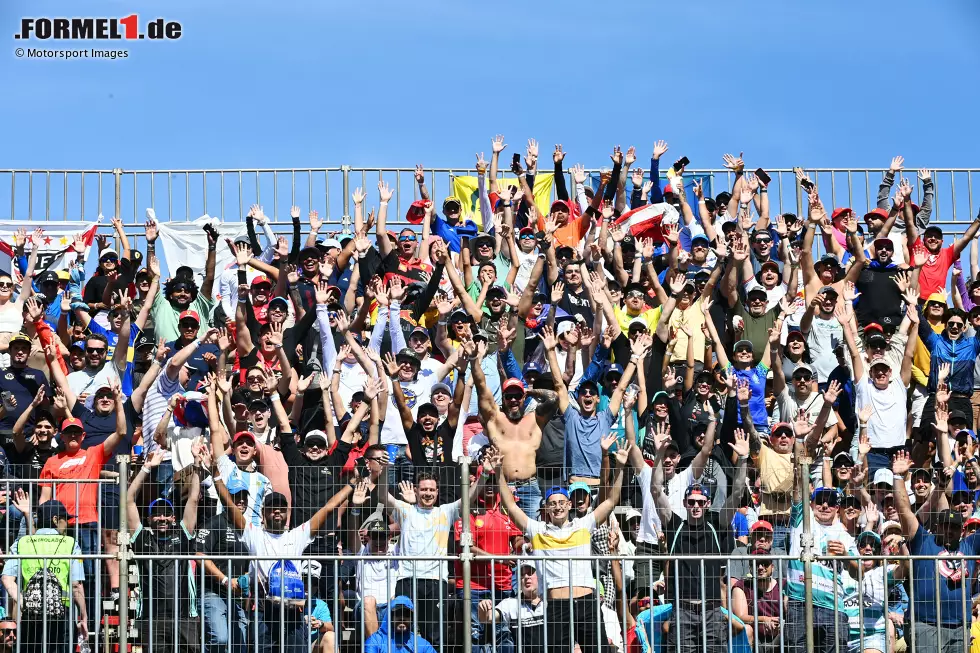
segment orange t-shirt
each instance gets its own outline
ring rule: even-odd
[[[98,445],[85,449],[81,449],[74,455],[60,452],[47,460],[40,475],[40,481],[54,481],[70,479],[78,479],[95,480],[99,479],[102,468],[107,459],[104,446]],[[88,524],[99,521],[98,509],[99,483],[60,483],[42,482],[39,486],[51,488],[55,484],[54,498],[61,502],[71,514],[77,516],[70,523]]]
[[[563,226],[557,229],[554,234],[555,246],[565,246],[577,248],[585,236],[587,232],[584,227],[585,222],[582,216],[570,216],[568,222]],[[538,216],[538,229],[543,231],[545,223],[544,217]]]

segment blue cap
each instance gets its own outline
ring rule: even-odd
[[[71,348],[78,348],[84,351],[86,349],[85,345],[85,341],[76,341],[71,344]]]
[[[611,364],[607,369],[605,373],[605,377],[612,373],[617,373],[621,375],[623,374],[623,369],[621,365],[617,364]]]
[[[700,240],[710,245],[710,241],[706,235],[700,233],[693,236],[690,242],[693,247],[694,242]]]
[[[591,495],[591,487],[587,484],[583,482],[579,481],[580,482],[575,482],[569,485],[568,490],[568,494],[570,495],[576,491],[585,491]]]
[[[271,307],[273,303],[281,303],[286,306],[288,311],[289,302],[285,297],[277,296],[268,301],[268,306]]]
[[[147,510],[147,514],[152,514],[156,510],[161,510],[175,512],[173,504],[168,500],[164,498],[158,498],[150,503]]]
[[[531,362],[524,366],[524,375],[531,373],[543,374],[544,370],[543,366],[537,362]]]
[[[544,499],[546,501],[552,496],[556,494],[560,494],[566,498],[570,497],[568,491],[564,488],[560,486],[553,486],[547,490],[545,494]]]

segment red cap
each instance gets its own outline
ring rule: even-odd
[[[867,220],[871,216],[877,216],[883,219],[887,219],[889,213],[885,209],[877,208],[865,214],[864,219]]]
[[[515,378],[509,378],[502,384],[501,389],[502,393],[506,393],[507,391],[515,388],[519,389],[522,393],[526,392],[526,387],[523,381],[519,379]]]
[[[341,295],[341,292],[338,286],[328,286],[326,289],[327,292],[331,292],[331,291],[335,292],[339,295]]]
[[[864,329],[864,333],[867,334],[873,331],[877,331],[883,334],[883,329],[881,325],[877,323],[869,323]]]
[[[569,203],[564,200],[557,200],[551,204],[551,211],[553,212],[555,207],[558,206],[562,207],[566,212],[571,213],[571,209]]]
[[[263,275],[257,275],[252,281],[250,286],[254,288],[257,285],[265,283],[269,285],[273,285],[271,281],[267,276]]]
[[[529,234],[534,235],[535,233],[534,229],[530,227],[524,227],[519,230],[519,235]]]
[[[760,271],[767,268],[772,268],[775,272],[779,273],[779,266],[777,262],[772,260],[766,260],[760,267]]]
[[[672,185],[668,183],[668,184],[664,186],[663,191],[662,191],[664,195],[671,194],[675,192],[673,187]]]
[[[750,532],[754,532],[758,530],[766,530],[770,532],[774,532],[774,528],[770,522],[766,520],[758,520],[750,527]]]
[[[427,200],[415,200],[409,207],[406,214],[406,221],[412,224],[420,224],[424,219]]]
[[[980,525],[980,518],[975,517],[971,517],[964,522],[963,527],[965,528],[971,525],[976,524]]]
[[[777,431],[785,429],[789,431],[790,435],[794,435],[794,430],[792,425],[787,422],[779,422],[774,425],[771,429],[770,434],[775,435]]]
[[[178,319],[178,322],[186,318],[192,318],[200,324],[200,318],[198,312],[193,310],[186,310],[181,312]]]
[[[68,418],[63,421],[61,425],[61,431],[65,431],[69,428],[76,427],[83,430],[85,429],[81,420],[77,418]]]
[[[841,207],[834,210],[832,214],[832,220],[836,220],[838,217],[842,217],[851,214],[853,214],[853,210],[849,208],[845,207]]]
[[[246,438],[251,439],[254,444],[255,440],[254,434],[248,431],[240,431],[235,434],[233,440],[233,444],[237,444],[240,440]]]

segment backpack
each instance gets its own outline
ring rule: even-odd
[[[67,608],[62,599],[64,588],[54,572],[46,565],[36,572],[29,580],[22,594],[24,612],[29,616],[39,618],[63,619],[67,613]],[[34,548],[34,553],[37,554],[36,544],[32,541]]]

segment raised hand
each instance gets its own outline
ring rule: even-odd
[[[393,196],[393,192],[388,183],[382,180],[378,181],[378,188],[379,192],[380,202],[389,202]]]
[[[618,448],[615,454],[615,459],[618,466],[622,467],[627,464],[633,444],[628,441],[623,443],[623,445]]]
[[[617,440],[617,437],[615,433],[610,432],[602,437],[600,441],[600,445],[603,452],[607,454],[613,444],[615,444]]]
[[[751,390],[747,380],[739,379],[736,382],[736,397],[740,404],[745,404],[749,402],[751,395]]]
[[[631,173],[631,180],[634,187],[641,187],[643,183],[643,176],[644,172],[642,168],[634,168]]]
[[[834,380],[829,383],[826,391],[823,393],[824,401],[832,405],[836,402],[839,395],[842,389],[841,385],[838,381]]]
[[[504,142],[504,136],[497,134],[492,140],[492,152],[498,154],[506,148],[506,144]]]
[[[242,243],[234,246],[234,252],[237,265],[242,267],[247,265],[252,256],[251,248],[248,244]]]
[[[627,166],[631,166],[636,160],[636,151],[635,147],[631,145],[627,150],[625,154],[624,162]]]
[[[552,328],[548,326],[543,326],[541,332],[542,343],[548,351],[555,349],[557,346],[557,339]]]
[[[570,169],[573,175],[574,182],[578,184],[584,184],[586,180],[586,173],[583,164],[577,164]]]
[[[481,153],[476,154],[476,159],[475,168],[478,174],[481,175],[485,174],[488,166],[488,164],[484,157],[484,152],[479,152]]]
[[[404,501],[410,504],[415,504],[417,501],[414,485],[410,482],[406,481],[401,481],[399,484],[399,491]]]
[[[423,166],[420,164],[415,165],[415,170],[414,174],[416,183],[420,186],[424,184],[425,180],[425,175]]]
[[[669,150],[668,145],[666,141],[662,140],[658,140],[654,143],[653,150],[653,159],[658,160]]]
[[[389,377],[397,377],[400,367],[396,360],[394,354],[388,353],[383,356],[384,368]]]
[[[904,167],[904,156],[899,155],[892,158],[889,168],[890,172],[896,172],[901,171]]]
[[[929,181],[931,178],[931,172],[927,169],[920,169],[918,172],[918,178],[923,182]]]
[[[564,295],[565,289],[565,285],[562,281],[557,281],[553,287],[551,293],[551,300],[554,305],[561,301]]]
[[[949,415],[948,404],[937,402],[935,408],[935,419],[933,426],[937,431],[944,432],[948,432],[948,421]]]
[[[907,451],[901,450],[893,456],[891,468],[894,475],[905,475],[910,468],[912,463],[910,456]]]
[[[672,439],[666,422],[658,422],[654,427],[653,437],[656,451],[661,451],[664,446]]]
[[[357,187],[352,194],[352,199],[356,205],[363,204],[366,194],[361,187]]]
[[[748,456],[750,451],[749,438],[743,429],[737,428],[734,432],[734,442],[730,445],[735,453],[741,458],[744,458]]]
[[[744,168],[744,162],[742,158],[743,154],[741,151],[739,155],[737,158],[728,153],[723,155],[723,159],[724,167],[735,172],[741,172]]]

